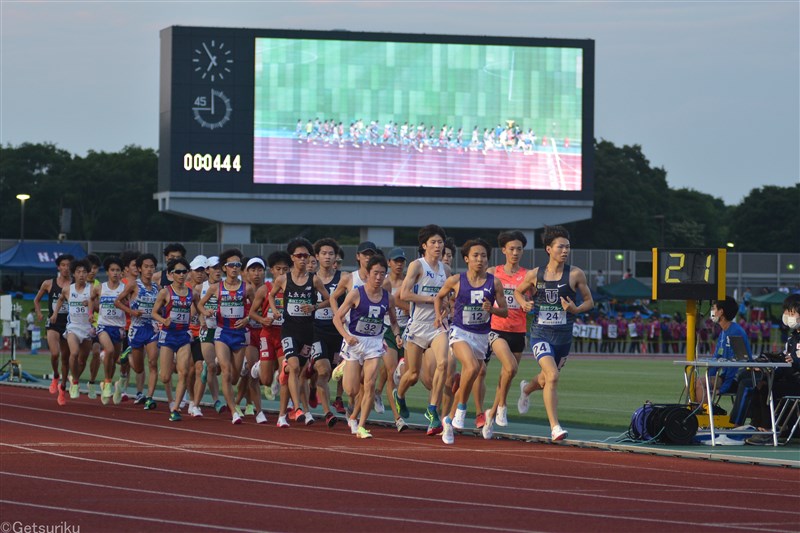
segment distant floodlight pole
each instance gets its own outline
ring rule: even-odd
[[[16,197],[21,203],[21,214],[20,235],[20,242],[24,242],[24,218],[25,202],[30,198],[30,194],[17,194]]]

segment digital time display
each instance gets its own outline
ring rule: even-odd
[[[723,299],[725,295],[725,267],[726,249],[685,249],[677,248],[665,249],[653,248],[653,300],[682,300]]]

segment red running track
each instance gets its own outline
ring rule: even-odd
[[[131,404],[104,406],[83,397],[59,408],[47,391],[0,385],[0,530],[10,524],[64,524],[82,531],[384,531],[673,531],[695,529],[729,531],[797,531],[800,526],[800,475],[799,470],[649,456],[545,444],[460,437],[452,447],[417,430],[399,434],[390,428],[374,427],[372,440],[357,440],[342,423],[330,430],[323,424],[285,429],[251,422],[232,427],[227,416],[212,415],[170,424],[165,410],[145,411]]]

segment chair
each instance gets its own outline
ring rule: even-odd
[[[800,396],[783,396],[775,409],[776,415],[776,429],[781,437],[788,431],[785,442],[791,441],[800,424]],[[794,419],[791,417],[794,413]]]

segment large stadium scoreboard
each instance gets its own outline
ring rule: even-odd
[[[463,198],[592,200],[594,41],[497,37],[183,27],[174,26],[161,31],[161,71],[159,191],[178,191],[285,194],[333,194]]]

